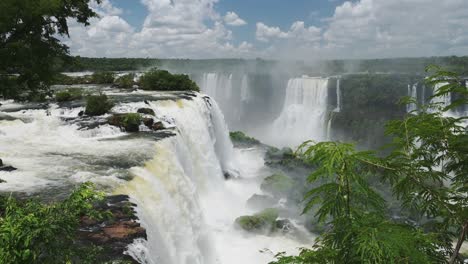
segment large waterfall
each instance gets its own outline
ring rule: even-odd
[[[261,194],[260,185],[261,180],[272,173],[264,164],[262,149],[234,149],[228,135],[227,125],[215,100],[205,95],[197,94],[189,99],[184,96],[177,100],[177,94],[162,94],[138,91],[133,93],[106,91],[117,103],[112,112],[136,112],[138,108],[148,107],[154,110],[157,118],[173,130],[174,136],[152,135],[150,131],[130,135],[117,128],[101,123],[107,116],[88,119],[76,118],[83,107],[66,108],[55,105],[45,106],[40,109],[27,109],[28,105],[19,105],[9,101],[2,101],[1,111],[8,111],[7,116],[0,119],[0,153],[4,161],[18,168],[14,173],[0,172],[0,178],[7,182],[0,184],[0,191],[14,191],[32,193],[42,193],[49,198],[66,196],[72,185],[87,181],[95,182],[102,189],[117,194],[128,194],[137,205],[137,214],[148,235],[148,240],[136,240],[128,249],[128,253],[141,263],[162,264],[202,264],[267,263],[273,259],[274,253],[284,251],[294,254],[299,247],[307,246],[292,236],[272,236],[248,234],[234,226],[234,220],[240,216],[258,212],[246,206],[246,201],[254,194]]]
[[[286,91],[286,95],[282,112],[279,117],[275,120],[270,129],[268,142],[280,146],[296,146],[307,140],[325,140],[327,135],[326,131],[328,96],[328,78],[309,77],[305,76],[289,80]]]

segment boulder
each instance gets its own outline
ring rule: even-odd
[[[161,121],[157,121],[159,122],[155,122],[152,126],[151,129],[155,131],[161,130],[165,129],[164,125]]]
[[[143,120],[143,124],[150,129],[152,129],[153,123],[154,125],[154,119],[152,118],[146,118],[146,117],[141,120]]]
[[[118,113],[120,114],[114,114],[108,118],[108,122],[110,125],[119,127],[124,129],[125,131],[130,132],[139,132],[139,127],[142,121],[140,114],[136,113],[128,113],[122,114]]]
[[[155,114],[154,110],[150,108],[141,108],[137,110],[137,113],[143,114],[152,115],[154,116]]]
[[[18,169],[12,166],[7,166],[3,164],[3,160],[1,158],[0,160],[0,171],[4,171],[9,172],[17,170]]]
[[[273,232],[276,228],[276,221],[278,217],[278,210],[271,208],[262,211],[256,214],[249,216],[242,216],[236,219],[235,222],[239,227],[246,231],[257,233],[269,233]]]
[[[1,168],[0,166],[0,171],[4,171],[9,172],[17,170],[18,169],[12,166],[2,166]]]

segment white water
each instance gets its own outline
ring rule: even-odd
[[[140,205],[138,213],[148,231],[148,252],[152,253],[148,263],[202,264],[221,263],[266,263],[272,260],[273,255],[267,252],[262,254],[260,250],[267,248],[275,252],[286,250],[293,253],[302,245],[291,238],[283,237],[251,236],[235,228],[233,222],[237,216],[254,213],[245,207],[246,200],[255,193],[261,193],[259,189],[259,180],[270,172],[264,167],[260,152],[254,150],[238,150],[236,155],[231,156],[232,145],[228,143],[220,145],[224,154],[219,154],[218,145],[212,143],[227,136],[226,126],[222,122],[222,116],[214,101],[208,103],[198,97],[195,101],[174,101],[153,102],[162,114],[173,117],[179,132],[176,137],[166,139],[156,143],[156,155],[154,159],[146,163],[144,168],[133,168],[134,179],[119,190],[130,195]],[[240,164],[242,179],[227,181],[223,179],[223,164]],[[146,251],[134,250],[132,254],[144,257]]]
[[[164,120],[166,125],[176,127],[176,135],[156,142],[150,137],[124,137],[126,133],[107,125],[88,130],[78,130],[78,126],[62,120],[66,117],[75,117],[84,108],[62,109],[52,104],[49,117],[45,110],[25,110],[6,114],[22,119],[10,121],[0,121],[0,156],[6,164],[15,166],[19,170],[9,173],[0,171],[0,178],[8,182],[0,185],[0,191],[46,192],[50,195],[66,195],[70,187],[83,181],[93,181],[106,190],[115,193],[127,193],[138,204],[137,213],[148,233],[148,241],[138,239],[128,248],[128,253],[141,263],[168,264],[267,263],[273,259],[273,254],[284,250],[294,255],[299,247],[310,246],[289,235],[268,236],[248,234],[234,227],[234,221],[238,216],[256,213],[246,206],[246,201],[255,193],[261,194],[259,187],[261,180],[272,173],[264,166],[263,151],[258,149],[234,150],[228,136],[228,131],[222,115],[215,101],[200,95],[192,100],[181,100],[149,101],[149,105],[142,102],[118,104],[111,111],[118,112],[133,112],[142,107],[152,107],[160,120]],[[20,106],[3,100],[0,110],[11,109]],[[241,174],[242,178],[225,181],[224,174],[227,170],[232,177]],[[136,95],[151,95],[147,92],[132,92]],[[118,95],[121,93],[108,91],[108,94]],[[134,178],[130,181],[124,180],[130,176]]]
[[[321,141],[327,139],[327,111],[328,89],[328,79],[324,78],[314,78],[305,76],[303,77],[289,80],[287,87],[283,109],[279,117],[273,123],[269,132],[267,143],[273,144],[279,146],[297,146],[307,140],[312,140]]]
[[[417,101],[417,84],[412,84],[414,85],[408,85],[408,96],[412,98]],[[412,104],[407,104],[407,112],[409,113],[414,111],[417,110],[417,105],[414,103],[410,103]]]
[[[341,112],[342,100],[341,91],[340,82],[341,84],[341,80],[339,77],[337,80],[336,93],[337,101],[337,105],[335,109],[334,108],[334,112],[338,112],[337,113]]]

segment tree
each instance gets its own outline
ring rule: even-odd
[[[89,7],[90,0],[76,0],[72,1],[62,0],[1,0],[0,5],[0,92],[5,97],[17,97],[26,94],[29,100],[44,95],[47,91],[54,73],[54,63],[58,59],[67,59],[69,51],[67,46],[60,41],[60,37],[69,37],[68,19],[75,19],[79,24],[89,25],[89,19],[98,15]],[[19,74],[14,77],[10,74]],[[95,1],[100,4],[100,0]]]
[[[420,105],[418,110],[407,115],[404,119],[390,122],[387,127],[387,133],[394,138],[391,146],[391,155],[381,158],[371,152],[356,151],[353,145],[343,143],[329,142],[318,143],[306,142],[298,150],[298,155],[318,168],[308,178],[310,183],[320,182],[319,187],[311,189],[305,196],[306,205],[304,212],[315,210],[319,221],[328,224],[328,230],[319,237],[312,249],[302,249],[300,256],[287,256],[283,253],[277,254],[277,264],[340,263],[461,263],[458,254],[462,244],[466,240],[468,225],[467,203],[468,177],[468,137],[464,123],[468,117],[450,117],[447,113],[455,108],[467,105],[468,91],[456,74],[435,68],[435,73],[427,79],[428,84],[438,87],[431,100],[448,94],[457,99],[447,106],[434,100],[426,105]],[[389,186],[404,209],[410,209],[418,214],[421,220],[415,225],[405,221],[398,221],[388,216],[384,199],[368,184],[376,179]],[[414,99],[406,98],[403,102],[416,103]],[[452,241],[458,238],[455,249],[452,248]]]

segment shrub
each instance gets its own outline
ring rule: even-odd
[[[85,183],[75,190],[68,198],[61,202],[49,204],[43,204],[37,201],[33,200],[21,202],[11,197],[0,201],[0,263],[72,263],[72,259],[82,258],[82,249],[78,249],[76,244],[74,243],[75,233],[79,227],[81,217],[85,215],[96,219],[102,216],[93,208],[93,204],[103,198],[103,194],[95,191],[94,186],[90,183]]]
[[[97,84],[111,84],[113,83],[115,78],[114,73],[110,72],[96,72],[92,74],[90,79],[90,83]]]
[[[83,97],[83,93],[82,89],[76,88],[70,88],[68,89],[59,91],[55,93],[55,97],[58,102],[64,102],[69,101],[82,99]]]
[[[127,115],[126,113],[123,119],[123,126],[124,126],[126,131],[131,132],[138,132],[139,130],[139,125],[141,124],[142,120],[142,118],[140,114],[136,113],[128,113]]]
[[[231,140],[237,143],[243,144],[247,144],[251,145],[260,144],[260,143],[261,142],[256,139],[248,136],[244,133],[240,131],[236,131],[234,132],[230,132],[230,136]]]
[[[141,77],[139,81],[140,88],[144,90],[172,91],[199,91],[199,87],[186,75],[182,74],[172,74],[165,70],[152,69]]]
[[[119,77],[114,81],[114,85],[115,85],[120,88],[132,88],[134,84],[134,82],[135,74],[131,73]]]
[[[86,106],[85,113],[86,115],[95,116],[102,115],[108,112],[114,105],[108,98],[105,94],[99,94],[101,95],[96,95],[88,96],[86,100]]]

